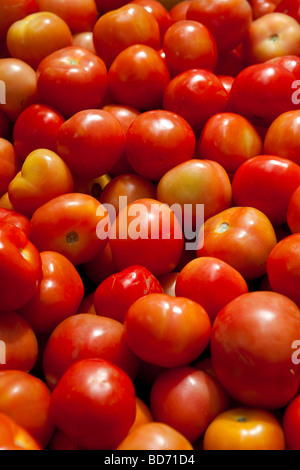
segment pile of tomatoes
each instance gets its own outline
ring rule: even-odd
[[[281,0],[1,0],[0,11],[0,450],[209,450],[237,449],[300,450],[300,0]]]

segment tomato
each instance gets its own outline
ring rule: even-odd
[[[121,124],[112,114],[106,111],[94,109],[96,110],[85,110],[75,114],[62,125],[59,130],[57,140],[57,149],[58,153],[74,174],[81,178],[89,179],[96,178],[109,172],[112,167],[121,157],[125,148],[125,134]]]
[[[74,34],[73,37],[73,46],[82,47],[89,50],[91,52],[95,54],[96,54],[96,51],[94,46],[93,37],[93,32],[86,31],[88,32],[83,32]]]
[[[174,367],[186,365],[193,361],[204,351],[208,344],[210,339],[211,323],[206,311],[198,304],[188,299],[179,297],[175,298],[164,294],[151,294],[139,299],[130,306],[126,314],[124,323],[127,341],[130,347],[138,357],[147,362],[155,364],[163,367]]]
[[[225,75],[217,75],[217,76],[222,83],[228,95],[229,95],[232,87],[232,85],[234,81],[234,77],[229,76]],[[229,106],[228,107],[229,109]]]
[[[180,433],[171,427],[163,423],[154,422],[152,423],[147,423],[140,426],[130,433],[125,438],[118,446],[116,450],[120,451],[137,450],[156,450],[154,451],[183,450],[192,451],[193,449],[192,444]]]
[[[44,149],[38,149],[29,154],[24,162],[20,172],[11,180],[8,189],[9,198],[15,210],[29,217],[31,217],[35,211],[45,203],[58,196],[72,192],[74,188],[74,182],[73,177],[69,169],[62,159],[54,152]]]
[[[25,216],[14,211],[8,209],[2,208],[0,208],[0,222],[7,223],[14,225],[21,229],[28,237],[30,230],[30,220]]]
[[[3,194],[3,195],[0,199],[0,207],[3,208],[11,210],[15,210],[14,209],[10,202],[8,197],[8,193],[7,192]]]
[[[298,139],[298,129],[300,129],[300,111],[289,111],[278,116],[271,124],[267,131],[264,142],[264,154],[276,155],[293,161],[299,165],[300,164],[299,151],[300,149]]]
[[[205,25],[212,33],[217,43],[218,48],[221,53],[230,51],[237,46],[243,40],[252,20],[252,10],[247,0],[215,0],[212,2],[208,2],[205,0],[193,0],[187,11],[187,19],[197,21]]]
[[[185,436],[190,442],[195,443],[198,438],[202,435],[212,420],[229,407],[230,400],[228,396],[214,378],[204,372],[191,367],[181,367],[168,370],[160,374],[156,379],[151,389],[151,410],[155,420],[167,424]]]
[[[212,323],[213,323],[219,311],[224,307],[232,300],[240,295],[248,292],[248,287],[246,282],[239,272],[223,261],[216,258],[208,257],[201,257],[191,261],[182,269],[177,278],[175,290],[177,296],[185,297],[197,302],[204,307],[209,316]]]
[[[50,334],[57,325],[66,318],[77,313],[79,307],[84,295],[84,286],[80,276],[71,262],[59,253],[47,251],[41,253],[43,276],[41,283],[38,290],[31,300],[22,308],[17,311],[29,322],[36,333]]]
[[[189,124],[180,116],[172,112],[161,110],[152,110],[138,116],[131,125],[127,133],[126,148],[126,155],[129,162],[132,167],[139,175],[151,180],[158,180],[168,171],[177,165],[193,158],[195,150],[196,142],[195,136],[193,131]]]
[[[0,194],[3,195],[8,189],[9,184],[19,171],[21,167],[21,162],[16,154],[14,146],[6,139],[0,138],[0,159],[1,163],[0,170]]]
[[[10,26],[15,22],[21,19],[30,14],[34,13],[38,11],[38,6],[36,0],[22,0],[22,2],[19,0],[2,0],[0,7],[0,39],[5,41],[7,32]]]
[[[270,59],[266,62],[279,65],[292,72],[297,79],[299,79],[300,77],[300,58],[299,56],[289,55],[283,55],[285,56],[281,56]]]
[[[54,52],[41,61],[37,70],[37,86],[39,98],[43,103],[55,108],[59,112],[65,116],[69,117],[82,110],[97,108],[99,107],[106,92],[107,88],[107,69],[102,59],[86,49],[74,46],[70,46]],[[88,82],[89,86],[85,86]]]
[[[191,0],[183,0],[185,1],[181,1],[172,7],[169,13],[174,23],[178,21],[185,20],[186,20],[186,17],[187,11],[191,3]]]
[[[22,111],[37,100],[37,79],[35,70],[22,60],[11,58],[0,59],[0,79],[5,85],[6,104],[0,104],[0,109],[5,112],[9,119],[15,122]]]
[[[300,51],[300,24],[292,17],[282,13],[273,12],[265,15],[252,22],[247,32],[244,44],[245,56],[248,64],[261,63],[278,56],[293,55],[299,55]]]
[[[184,242],[182,230],[180,224],[172,210],[164,204],[152,199],[140,199],[121,210],[112,225],[109,237],[109,241],[114,263],[119,271],[135,264],[142,265],[150,271],[155,276],[159,276],[171,272],[176,266],[180,259],[183,249]],[[101,235],[102,228],[100,223],[99,230]]]
[[[228,52],[223,54],[219,54],[219,58],[217,66],[215,70],[215,75],[225,75],[235,77],[242,71],[245,65],[244,62],[244,52],[242,47],[238,46],[238,47]]]
[[[218,314],[213,325],[210,345],[213,368],[217,378],[230,395],[240,403],[250,407],[255,407],[269,409],[278,409],[287,405],[296,394],[299,387],[300,375],[299,365],[292,363],[292,343],[300,337],[300,312],[296,304],[288,298],[278,293],[261,291],[248,293],[238,297],[225,306]]]
[[[42,104],[34,104],[25,109],[19,116],[14,125],[13,132],[13,141],[16,153],[23,161],[33,151],[39,149],[47,149],[56,152],[56,143],[58,132],[61,126],[65,121],[62,115],[52,108]]]
[[[116,365],[130,376],[132,380],[136,377],[139,366],[139,360],[133,353],[127,344],[123,325],[114,319],[102,317],[86,313],[71,316],[60,323],[51,334],[45,348],[43,359],[43,369],[46,380],[50,388],[54,389],[63,375],[72,364],[80,360],[92,358],[106,359]]]
[[[29,432],[32,437],[45,449],[54,431],[54,426],[50,418],[49,410],[51,394],[44,382],[30,374],[20,371],[9,370],[0,372],[0,412],[4,413]]]
[[[271,251],[277,243],[275,232],[270,220],[260,211],[251,207],[232,207],[212,217],[206,221],[201,229],[203,232],[197,252],[198,257],[206,256],[215,257],[226,262],[238,271],[246,280],[258,278],[266,273],[266,262]]]
[[[233,199],[236,206],[251,206],[263,212],[269,219],[274,226],[279,226],[285,224],[287,219],[287,212],[290,199],[293,193],[300,184],[300,167],[295,163],[290,160],[270,155],[261,155],[253,158],[242,164],[237,171],[232,181]]]
[[[104,189],[111,180],[111,178],[107,173],[97,178],[89,179],[82,179],[78,177],[74,176],[74,192],[78,192],[84,194],[90,195],[99,201],[102,193]]]
[[[144,7],[148,12],[153,14],[159,26],[161,38],[163,38],[167,29],[171,26],[173,22],[170,14],[166,8],[162,4],[162,3],[156,0],[133,0],[131,3],[140,5]]]
[[[93,31],[94,37],[94,43],[97,54],[103,59],[107,67],[109,68],[117,56],[128,47],[136,44],[145,45],[155,49],[159,48],[161,39],[159,26],[153,14],[149,13],[143,6],[132,3],[106,13],[100,17],[95,26]]]
[[[275,11],[283,13],[293,18],[299,22],[300,21],[299,6],[299,0],[280,0],[277,5]]]
[[[131,432],[140,426],[154,421],[151,412],[150,408],[147,406],[145,402],[138,397],[136,397],[136,416],[135,421],[131,428],[129,432]]]
[[[170,72],[173,77],[181,73],[191,69],[203,69],[213,71],[216,67],[218,59],[218,52],[216,43],[212,34],[204,25],[195,21],[187,20],[183,20],[172,24],[164,35],[162,47],[165,54],[165,60]]]
[[[20,426],[13,420],[8,416],[4,414],[0,414],[0,450],[29,450],[34,451],[43,450],[40,446],[32,436],[21,426]]]
[[[229,410],[217,416],[207,429],[204,436],[203,446],[204,450],[268,450],[275,451],[285,450],[285,437],[281,426],[278,420],[273,414],[268,411],[264,410],[240,407]]]
[[[158,51],[146,45],[135,44],[122,51],[116,58],[109,69],[108,76],[108,84],[109,90],[114,100],[120,104],[134,107],[141,111],[159,109],[162,105],[164,89],[170,80],[170,75],[167,67],[164,61],[161,57]]]
[[[130,266],[130,267],[118,273],[112,275],[105,279],[98,287],[94,295],[94,304],[97,315],[112,318],[122,323],[123,323],[127,310],[135,301],[144,296],[154,293],[162,293],[163,290],[159,282],[147,269],[142,266]]]
[[[267,127],[281,114],[294,109],[298,106],[292,102],[293,86],[295,79],[294,74],[279,65],[266,62],[266,63],[252,65],[245,68],[236,77],[232,87],[229,99],[229,104],[233,112],[240,114],[248,119],[256,125]]]
[[[224,167],[229,174],[234,174],[241,164],[250,158],[261,154],[263,149],[263,142],[258,132],[252,124],[245,118],[239,114],[226,112],[216,114],[207,121],[202,131],[197,144],[197,150],[196,155],[200,158],[206,158],[217,162]],[[237,132],[239,135],[239,139],[236,139]]]
[[[7,35],[7,46],[11,56],[22,60],[27,63],[32,67],[36,69],[42,60],[51,53],[65,47],[72,46],[73,43],[71,31],[65,21],[55,14],[48,12],[39,12],[28,16],[14,23],[9,29]]]
[[[86,31],[91,31],[98,18],[97,6],[95,0],[39,0],[39,11],[46,11],[54,13],[64,20],[69,26],[73,33],[85,32]]]
[[[29,324],[19,314],[12,312],[0,312],[0,329],[1,353],[0,370],[14,370],[12,369],[28,372],[32,370],[36,363],[38,355],[38,345],[36,336]]]
[[[179,273],[180,272],[174,272],[173,270],[173,272],[159,277],[159,281],[163,289],[163,293],[164,293],[173,297],[177,296],[176,295],[175,292],[176,284]]]
[[[31,219],[31,225],[30,238],[40,251],[55,251],[67,257],[73,264],[78,265],[90,261],[105,248],[107,235],[102,233],[102,240],[98,237],[96,232],[97,224],[104,220],[107,224],[108,214],[104,208],[96,199],[91,196],[77,193],[72,193],[54,198],[39,208],[33,215]],[[49,226],[49,220],[53,221]]]
[[[290,200],[289,203],[287,213],[287,223],[289,228],[292,233],[299,233],[300,231],[299,219],[300,209],[300,189],[298,188],[297,188],[292,195]]]
[[[109,243],[107,243],[104,249],[89,262],[84,263],[83,268],[85,273],[90,280],[97,286],[102,282],[109,276],[117,272],[117,269],[113,260],[111,249]]]
[[[202,69],[193,69],[182,73],[173,78],[165,88],[163,105],[164,109],[171,111],[180,115],[189,123],[195,132],[199,132],[208,119],[213,115],[219,112],[224,112],[227,106],[228,99],[228,95],[221,82],[216,75],[209,71]]]
[[[136,413],[135,390],[132,382],[126,374],[116,366],[108,361],[97,359],[86,359],[75,363],[66,371],[52,394],[50,410],[52,418],[56,426],[82,447],[91,450],[111,449],[117,446],[126,436],[134,422]]]
[[[300,407],[299,405],[300,401],[300,397],[298,394],[288,405],[284,411],[283,418],[283,428],[286,445],[288,450],[299,450],[300,448],[299,436],[300,416]]]
[[[94,306],[94,292],[92,292],[86,296],[83,300],[77,312],[78,314],[83,313],[88,313],[96,315],[95,309]]]
[[[275,11],[276,5],[280,0],[250,0],[249,2],[252,8],[253,20],[255,20],[269,13],[271,13]]]

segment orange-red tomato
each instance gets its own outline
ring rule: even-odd
[[[97,6],[95,0],[39,0],[39,11],[46,11],[54,13],[64,20],[69,26],[73,33],[83,32],[92,30],[98,18]]]
[[[293,111],[289,111],[278,116],[271,124],[267,131],[264,142],[264,154],[270,155],[274,155],[292,160],[299,165],[300,163],[300,155],[299,157],[300,148],[298,134],[300,127],[300,111],[297,110]]]
[[[33,451],[42,450],[42,448],[37,442],[22,426],[18,425],[15,421],[5,414],[1,413],[0,416],[0,450],[29,450]]]
[[[14,22],[19,20],[30,14],[34,13],[38,11],[38,5],[36,0],[22,0],[21,2],[18,0],[2,0],[0,6],[0,40],[5,40],[7,32],[9,28]]]
[[[11,181],[16,175],[19,171],[21,167],[21,161],[17,156],[13,145],[6,139],[0,138],[0,159],[1,163],[0,168],[0,195],[3,195],[8,190],[8,186]]]

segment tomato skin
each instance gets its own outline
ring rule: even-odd
[[[300,231],[299,217],[300,211],[300,189],[298,188],[297,188],[292,195],[290,200],[289,202],[287,214],[287,223],[291,233],[299,233]]]
[[[106,244],[106,239],[99,239],[96,232],[97,224],[104,220],[107,221],[108,217],[108,213],[100,203],[94,198],[88,195],[76,193],[70,193],[65,195],[59,196],[51,200],[36,210],[31,219],[31,225],[30,238],[40,251],[55,251],[67,257],[73,264],[78,265],[89,261],[102,252]],[[49,226],[49,219],[53,222]]]
[[[95,292],[94,299],[95,308],[97,315],[112,318],[122,323],[123,323],[127,310],[135,301],[144,296],[154,293],[163,293],[163,290],[159,282],[147,269],[142,266],[130,266],[130,267],[110,276],[99,285]]]
[[[65,121],[62,115],[52,108],[42,104],[35,104],[30,106],[20,114],[14,125],[13,134],[13,141],[16,153],[20,159],[24,161],[25,159],[32,151],[44,148],[56,152],[56,143],[58,132],[61,126]]]
[[[108,361],[97,359],[88,359],[74,363],[66,372],[52,394],[50,410],[52,418],[56,426],[86,450],[102,450],[114,448],[126,436],[134,422],[136,413],[135,390],[132,382],[122,370]]]
[[[19,20],[30,14],[32,14],[38,11],[38,6],[35,0],[25,0],[21,2],[18,0],[2,0],[0,7],[0,40],[5,40],[7,32],[9,28],[14,22]]]
[[[159,26],[161,38],[162,40],[168,28],[172,25],[173,21],[171,17],[170,13],[162,4],[162,3],[156,0],[133,0],[131,3],[137,4],[142,6],[150,13],[154,16]]]
[[[297,111],[291,111],[280,114],[272,123],[269,127],[266,134],[264,142],[264,154],[274,155],[291,160],[299,165],[300,164],[299,151],[300,147],[297,138],[300,126],[299,123],[300,111],[296,110]]]
[[[203,434],[207,427],[213,419],[228,408],[230,402],[229,397],[223,390],[216,380],[204,372],[191,367],[180,367],[171,369],[161,373],[154,382],[151,389],[151,410],[155,420],[167,424],[185,436],[190,442],[195,443],[198,438]],[[186,398],[186,397],[188,397],[188,404]]]
[[[300,373],[299,365],[291,363],[291,344],[300,337],[300,318],[299,309],[293,301],[278,293],[261,291],[248,293],[238,297],[228,304],[219,312],[213,325],[211,339],[211,355],[213,367],[217,378],[221,384],[230,395],[240,403],[250,407],[264,408],[268,410],[277,409],[287,405],[296,394],[299,387]]]
[[[0,159],[1,163],[0,170],[0,194],[3,195],[8,189],[9,184],[11,181],[21,169],[21,162],[16,153],[14,146],[6,139],[0,138]]]
[[[94,109],[96,110],[84,110],[75,114],[64,123],[62,125],[59,130],[57,140],[57,149],[58,153],[74,174],[83,179],[91,179],[96,178],[109,172],[113,166],[121,157],[125,148],[125,133],[119,121],[110,112]]]
[[[129,433],[136,429],[136,428],[140,426],[154,421],[150,409],[146,403],[138,397],[136,397],[136,416],[135,421],[129,432]]]
[[[40,101],[54,108],[65,117],[69,117],[80,111],[99,107],[107,90],[107,69],[102,59],[86,49],[74,46],[70,46],[62,49],[51,54],[41,61],[37,70],[37,88]],[[88,88],[85,83],[89,83]]]
[[[294,74],[295,78],[298,79],[300,78],[300,58],[299,56],[289,55],[283,55],[285,56],[276,57],[272,59],[269,59],[267,62],[279,65],[283,67]]]
[[[26,450],[37,451],[42,450],[41,446],[35,440],[22,426],[18,425],[15,421],[5,414],[1,413],[0,416],[0,450]]]
[[[210,256],[218,258],[226,262],[238,271],[247,280],[258,278],[266,273],[266,265],[269,254],[277,242],[275,231],[269,219],[260,211],[254,208],[248,207],[232,207],[208,219],[200,230],[204,230],[203,236],[204,244],[200,238],[199,247],[197,250],[197,257]]]
[[[300,21],[299,6],[299,0],[281,0],[280,2],[276,2],[278,3],[276,7],[275,12],[280,12],[285,14],[293,18],[299,22]]]
[[[208,316],[205,310],[198,304],[186,298],[176,298],[163,294],[151,294],[137,300],[137,301],[130,306],[126,314],[124,323],[127,341],[129,345],[138,357],[147,362],[164,367],[173,367],[186,365],[197,358],[204,350],[208,344],[210,338],[211,324]]]
[[[30,228],[30,220],[25,216],[9,209],[1,208],[0,209],[0,222],[7,223],[14,225],[21,229],[27,236],[29,236]]]
[[[242,408],[234,408],[223,413],[216,417],[214,421],[208,427],[204,435],[203,450],[286,450],[285,443],[285,438],[282,427],[276,417],[271,413],[265,410]]]
[[[186,297],[198,303],[204,307],[208,314],[212,323],[213,323],[219,311],[235,298],[248,292],[248,287],[246,282],[239,272],[226,263],[216,258],[208,257],[201,257],[191,261],[182,269],[177,278],[175,290],[177,296]]]
[[[83,32],[77,33],[73,35],[73,46],[82,47],[87,49],[91,52],[95,54],[96,54],[96,52],[93,41],[93,34],[94,33],[86,31],[88,32]]]
[[[300,450],[299,434],[300,424],[300,397],[298,394],[288,405],[284,411],[283,418],[283,427],[287,448],[289,450]]]
[[[43,278],[37,291],[31,300],[22,308],[17,312],[28,321],[36,333],[45,334],[50,334],[57,325],[66,318],[77,313],[79,307],[84,295],[84,288],[83,281],[72,263],[66,258],[58,253],[49,251],[40,253],[42,262]]]
[[[154,110],[143,113],[137,117],[131,125],[127,132],[126,149],[126,155],[130,164],[137,174],[145,178],[152,180],[158,180],[168,171],[177,165],[193,158],[196,145],[196,141],[194,133],[191,127],[183,118],[176,114],[168,111],[160,110]]]

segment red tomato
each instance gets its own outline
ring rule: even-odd
[[[11,224],[16,226],[25,232],[26,235],[29,236],[30,228],[30,221],[27,217],[23,216],[23,215],[11,210],[3,208],[0,208],[0,222],[7,223]]]
[[[195,443],[205,431],[210,422],[229,407],[230,400],[227,394],[213,377],[203,372],[192,367],[181,367],[165,371],[160,374],[155,381],[151,389],[151,411],[154,417],[155,421],[165,423],[185,436],[190,442]]]
[[[5,40],[7,32],[10,26],[15,22],[21,19],[30,14],[34,13],[38,11],[38,5],[36,0],[22,0],[20,3],[20,0],[2,0],[0,6],[0,40]]]
[[[288,404],[296,394],[299,388],[300,374],[299,365],[292,363],[292,343],[300,338],[300,318],[298,306],[288,298],[278,293],[270,292],[252,292],[238,297],[221,310],[217,316],[212,329],[211,344],[211,353],[213,368],[217,378],[230,395],[239,402],[248,406],[269,409],[278,409]]]
[[[98,18],[97,6],[95,0],[39,0],[39,7],[40,11],[48,11],[56,14],[66,22],[74,33],[89,31],[91,31]]]
[[[137,300],[137,301],[130,306],[125,317],[124,323],[127,342],[136,355],[144,361],[164,367],[176,367],[186,365],[196,359],[205,349],[209,345],[211,326],[211,322],[204,308],[195,302],[185,298],[178,297],[174,298],[165,294],[151,294]]]
[[[300,155],[299,157],[300,147],[298,138],[300,127],[300,111],[289,111],[278,116],[272,123],[268,129],[265,137],[264,146],[264,154],[276,155],[293,161],[299,165],[300,163]]]
[[[289,228],[292,233],[300,233],[300,188],[297,188],[294,192],[289,202],[287,213],[287,223]]]
[[[36,333],[50,334],[57,325],[66,318],[72,315],[76,314],[84,296],[84,286],[80,276],[71,262],[59,253],[47,251],[41,253],[43,276],[41,283],[37,291],[31,300],[22,308],[17,312],[28,321]]]
[[[163,293],[164,293],[173,297],[176,297],[175,289],[177,280],[179,273],[177,272],[173,272],[159,277],[159,281],[163,289]]]
[[[170,80],[170,75],[167,67],[159,52],[146,45],[135,44],[122,51],[116,58],[109,69],[108,76],[108,82],[109,90],[113,98],[117,103],[134,107],[141,111],[159,109],[162,105],[164,89]]]
[[[162,4],[162,3],[156,0],[133,0],[131,3],[140,5],[144,7],[148,12],[153,14],[153,15],[157,21],[160,30],[161,38],[163,38],[166,31],[171,26],[173,22],[170,14],[166,8]]]
[[[83,300],[77,312],[78,314],[83,313],[88,313],[96,315],[95,309],[94,306],[94,292],[93,292],[89,294],[83,299]]]
[[[54,451],[73,451],[80,450],[80,447],[71,439],[64,433],[60,430],[56,429],[54,433],[47,449],[47,450]]]
[[[0,450],[29,450],[33,451],[42,450],[40,446],[32,436],[21,426],[20,426],[13,420],[5,414],[0,414]]]
[[[244,52],[242,47],[238,46],[238,47],[228,52],[223,54],[219,54],[219,58],[217,66],[215,70],[215,75],[226,75],[230,76],[235,77],[242,71],[245,65],[244,62]]]
[[[61,126],[65,121],[62,115],[52,108],[42,104],[37,104],[30,106],[22,112],[15,123],[13,131],[13,139],[15,150],[18,156],[23,160],[33,151],[39,149],[47,149],[56,152],[56,143],[58,132]]]
[[[298,21],[298,24],[300,21],[300,15],[299,8],[300,4],[299,0],[280,0],[277,4],[275,11],[283,13],[293,18]]]
[[[123,323],[127,310],[135,301],[144,296],[153,293],[163,293],[163,290],[159,282],[147,269],[142,266],[130,266],[130,267],[118,273],[111,275],[99,285],[94,295],[94,304],[97,315],[112,318],[122,323]]]
[[[174,23],[178,21],[185,20],[186,20],[186,15],[189,7],[191,3],[191,0],[183,0],[185,1],[181,1],[172,7],[170,11],[170,15]]]
[[[224,307],[232,300],[240,295],[248,292],[248,287],[246,282],[239,272],[226,263],[216,258],[208,257],[201,257],[191,261],[182,269],[177,278],[175,290],[177,296],[186,297],[202,305],[208,314],[212,323],[213,323],[219,311]]]
[[[209,71],[201,69],[194,69],[186,71],[172,79],[165,89],[163,107],[168,110],[178,114],[184,118],[191,126],[195,132],[199,131],[210,117],[215,114],[226,110],[228,99],[228,95],[221,82],[216,75]]]
[[[148,199],[140,199],[121,210],[111,228],[109,239],[110,246],[114,262],[119,271],[135,264],[142,265],[150,271],[155,276],[159,276],[171,272],[176,266],[182,254],[184,241],[181,227],[173,211],[167,206],[156,200]],[[101,224],[98,229],[101,233]]]
[[[134,422],[136,413],[135,390],[132,382],[122,370],[108,361],[97,359],[86,359],[75,363],[66,371],[52,394],[51,403],[51,416],[56,426],[82,447],[86,449],[97,450],[115,448],[126,436]]]
[[[138,116],[131,125],[127,133],[126,150],[126,155],[130,164],[137,174],[151,180],[158,180],[168,171],[177,165],[193,158],[196,144],[195,134],[189,124],[180,116],[172,112],[161,110],[152,110]]]
[[[280,0],[250,0],[249,2],[252,8],[253,19],[255,20],[269,13],[271,13],[275,11],[276,5]]]
[[[14,146],[6,139],[0,138],[0,159],[1,163],[0,170],[0,195],[3,195],[8,189],[9,184],[13,178],[14,178],[21,168],[21,162],[16,153]]]
[[[234,176],[232,186],[234,203],[238,206],[247,206],[256,208],[265,214],[274,226],[279,226],[285,224],[287,220],[287,212],[290,199],[294,192],[300,184],[300,167],[295,163],[290,160],[270,155],[261,155],[250,159],[241,165]]]
[[[91,109],[99,107],[106,92],[107,88],[107,72],[106,67],[102,59],[86,49],[74,46],[70,46],[62,49],[51,54],[42,60],[37,70],[37,87],[40,100],[44,103],[55,108],[59,112],[68,117],[82,110]]]
[[[93,37],[93,32],[86,31],[88,32],[83,32],[74,34],[73,37],[73,46],[80,47],[87,49],[91,52],[95,54],[96,54],[96,51],[94,46]]]
[[[289,55],[285,55],[277,57],[276,57],[267,61],[269,63],[271,63],[279,65],[283,67],[294,74],[297,79],[299,79],[300,77],[300,58],[299,56]]]
[[[125,134],[121,124],[112,114],[106,111],[94,109],[96,110],[84,110],[74,115],[63,124],[60,128],[57,139],[57,152],[66,163],[74,174],[81,178],[89,179],[96,178],[110,171],[113,166],[121,157],[125,148]]]
[[[283,427],[284,435],[287,447],[287,450],[300,450],[300,443],[299,439],[300,433],[300,395],[298,395],[289,403],[284,412],[283,419]]]
[[[111,362],[116,365],[130,376],[132,380],[136,377],[139,365],[139,359],[136,357],[127,344],[123,325],[114,319],[102,317],[87,313],[83,313],[69,317],[60,323],[54,330],[50,336],[45,349],[43,357],[43,369],[46,380],[50,388],[54,389],[63,375],[72,364],[80,360],[92,358],[104,359]]]
[[[25,429],[45,449],[54,431],[54,426],[51,420],[49,411],[51,394],[44,382],[30,374],[21,371],[7,370],[0,373],[0,412],[4,413]]]

